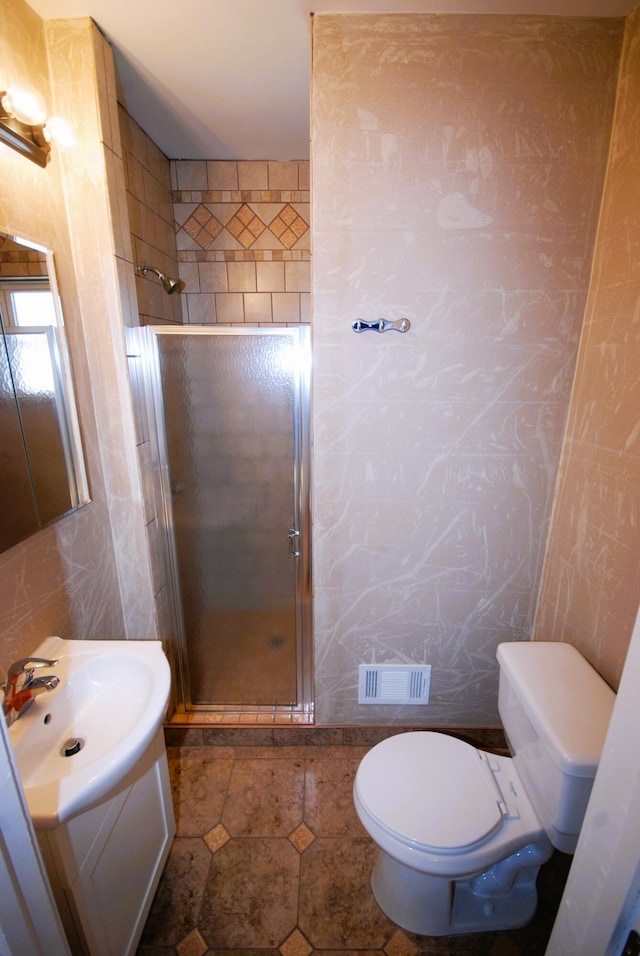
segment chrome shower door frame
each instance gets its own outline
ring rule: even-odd
[[[162,510],[160,516],[163,526],[166,557],[169,570],[172,613],[175,631],[175,653],[168,656],[173,657],[179,689],[177,710],[203,716],[208,712],[234,711],[231,705],[193,704],[189,681],[189,669],[187,665],[187,644],[181,598],[178,559],[176,545],[164,403],[161,378],[158,337],[166,335],[199,336],[285,336],[291,339],[296,359],[292,372],[294,472],[293,477],[293,526],[289,535],[291,551],[295,556],[296,683],[298,700],[295,705],[256,706],[256,711],[306,715],[310,721],[313,714],[313,672],[311,594],[310,477],[310,379],[311,357],[310,330],[308,326],[277,327],[201,326],[147,326],[145,330],[152,438],[156,468],[160,481]],[[237,708],[246,713],[252,706],[245,704]]]

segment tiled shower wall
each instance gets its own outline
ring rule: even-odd
[[[153,266],[165,275],[176,277],[178,272],[172,202],[169,161],[120,104],[118,114],[125,172],[127,207],[135,267],[145,264]],[[138,312],[141,325],[181,323],[182,317],[180,297],[176,294],[169,296],[164,290],[157,276],[149,274],[144,277],[137,272],[135,281]]]
[[[178,276],[184,284],[181,295],[167,296],[156,276],[135,276],[140,324],[297,324],[310,322],[310,201],[308,161],[169,161],[121,105],[119,116],[125,166],[128,211],[135,265],[146,263],[171,276]]]
[[[341,16],[318,14],[313,18],[312,157],[314,172],[314,610],[317,717],[320,723],[423,722],[430,725],[481,726],[496,722],[497,643],[530,638],[589,279],[610,136],[623,21],[571,18],[398,15]],[[433,666],[429,706],[401,708],[357,704],[358,663],[427,663]],[[405,317],[412,321],[409,333],[352,333],[353,320]]]
[[[180,277],[186,285],[181,297],[184,324],[268,324],[289,325],[309,322],[310,276],[310,207],[308,162],[238,161],[177,161],[171,163],[174,194],[174,211]]]
[[[152,439],[153,429],[148,417],[149,413],[144,368],[144,352],[140,325],[181,324],[181,303],[179,294],[167,295],[156,275],[143,276],[137,271],[135,275],[135,297],[137,310],[125,327],[128,369],[136,426],[136,448],[141,472],[146,534],[151,565],[158,637],[163,640],[165,649],[175,667],[177,640],[164,528],[160,482]],[[175,243],[169,161],[121,105],[117,106],[124,167],[124,182],[134,268],[144,263],[158,268],[164,275],[177,276],[178,267]],[[171,708],[177,703],[177,686],[173,682]]]
[[[614,125],[590,290],[575,380],[534,631],[534,638],[572,641],[615,688],[618,684],[640,600],[640,520],[639,509],[640,467],[640,273],[638,268],[640,236],[640,163],[637,150],[640,139],[640,8],[627,18]]]
[[[118,114],[124,161],[126,196],[135,266],[145,262],[168,275],[179,276],[184,284],[181,294],[167,295],[156,276],[135,275],[139,325],[202,323],[296,324],[309,321],[309,162],[170,162],[121,105]],[[153,460],[142,367],[142,354],[136,321],[126,329],[127,355],[137,430],[137,449],[143,481],[146,527],[152,565],[158,629],[169,654],[176,654],[175,630],[169,597],[169,578],[160,519],[161,499]],[[175,243],[186,248],[178,255]]]

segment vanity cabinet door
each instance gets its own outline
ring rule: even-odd
[[[50,877],[57,885],[57,896],[65,898],[60,908],[74,956],[131,956],[135,953],[170,847],[175,830],[167,763],[161,727],[154,743],[120,788],[104,801],[54,830],[42,832],[48,847],[45,859],[54,870]]]

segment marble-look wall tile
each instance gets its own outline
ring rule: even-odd
[[[115,98],[115,85],[112,67],[106,67],[113,51],[90,19],[45,21],[52,84],[59,114],[74,116],[79,146],[60,157],[73,265],[77,277],[81,340],[90,379],[90,399],[98,428],[99,454],[109,518],[109,536],[114,555],[123,620],[119,636],[140,639],[156,638],[152,566],[148,550],[141,479],[136,450],[136,431],[134,409],[129,383],[124,327],[130,321],[128,284],[123,287],[123,263],[130,262],[131,254],[119,132],[111,128],[116,109],[107,109],[106,100]],[[104,84],[96,97],[96,77],[103,65]]]
[[[0,199],[0,229],[37,241],[53,250],[70,350],[91,498],[90,503],[41,531],[0,556],[1,675],[11,661],[30,653],[47,635],[58,634],[66,638],[123,637],[125,629],[102,462],[87,358],[78,284],[81,279],[75,267],[65,201],[64,156],[54,147],[48,167],[43,170],[11,151],[0,156],[2,192]],[[89,43],[79,48],[71,61],[58,32],[49,33],[33,9],[21,0],[3,4],[3,26],[0,41],[0,87],[5,88],[12,83],[30,85],[44,95],[48,111],[64,115],[54,76],[79,77],[83,72],[88,94],[96,88],[91,66],[93,54],[88,20],[84,37]],[[93,148],[85,137],[86,128],[80,118],[77,99],[69,116],[79,137],[77,150],[82,157],[93,156]],[[83,204],[82,176],[68,198],[74,204]],[[87,231],[92,229],[91,220],[86,220]]]
[[[636,10],[626,22],[614,126],[591,282],[554,509],[533,636],[538,639],[566,640],[575,644],[613,686],[617,688],[630,639],[640,596],[640,384],[640,277],[638,249],[640,242],[640,161],[636,150],[640,135],[640,10]]]
[[[622,21],[550,18],[395,15],[337,16],[315,15],[312,104],[314,360],[314,554],[316,713],[320,723],[412,723],[487,726],[496,721],[496,644],[530,637],[558,462],[586,296],[610,132]],[[431,704],[427,707],[357,706],[357,664],[386,661],[432,664]],[[354,319],[410,318],[409,333],[352,333]]]

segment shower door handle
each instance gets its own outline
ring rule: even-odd
[[[291,528],[288,533],[288,537],[290,545],[290,552],[289,557],[291,558],[300,556],[300,551],[296,550],[295,543],[295,539],[300,537],[300,531],[294,528]]]

